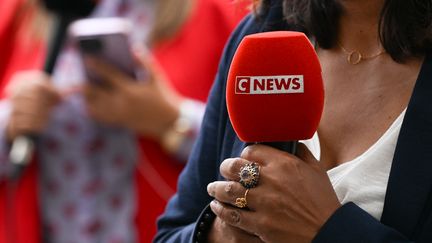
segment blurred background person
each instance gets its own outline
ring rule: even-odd
[[[110,90],[87,84],[80,55],[71,41],[66,43],[56,65],[55,73],[50,78],[38,71],[16,73],[13,78],[2,76],[5,84],[10,82],[8,96],[2,103],[1,115],[2,119],[1,174],[6,181],[10,169],[7,159],[9,148],[8,143],[21,134],[38,134],[37,161],[24,171],[14,194],[1,193],[2,200],[12,200],[7,209],[11,214],[4,213],[0,240],[4,242],[38,242],[43,234],[43,240],[55,242],[150,242],[154,234],[156,217],[162,212],[167,199],[174,193],[178,174],[194,140],[199,127],[207,94],[216,72],[218,60],[227,37],[245,12],[228,1],[212,0],[198,0],[184,1],[106,0],[100,2],[91,17],[125,17],[133,22],[134,30],[131,36],[131,45],[147,43],[155,58],[137,51],[137,63],[148,72],[146,82],[132,82],[121,73],[105,65],[101,59],[90,63],[90,68],[99,73],[111,86]],[[44,46],[38,42],[31,42],[36,45],[35,60],[29,69],[40,67],[43,57]],[[17,56],[13,52],[9,58],[28,59],[30,55]],[[32,26],[27,25],[24,32],[31,33]],[[30,12],[39,12],[34,8],[28,8]],[[18,4],[28,4],[24,1]]]
[[[42,68],[43,61],[45,54],[45,44],[47,31],[49,30],[49,21],[46,11],[34,0],[8,0],[0,2],[0,94],[1,98],[5,98],[5,88],[15,72],[31,69],[38,69]],[[39,212],[37,203],[36,188],[36,174],[33,172],[35,164],[32,164],[28,171],[26,171],[19,183],[14,193],[14,202],[8,202],[8,194],[6,181],[7,161],[7,151],[2,151],[0,162],[0,219],[0,242],[11,242],[15,239],[19,238],[20,242],[33,242],[40,237],[40,232],[39,228],[34,226],[38,224]],[[10,111],[10,105],[6,102],[0,102],[1,125],[0,134],[2,140],[5,140],[4,129],[6,126],[7,116]],[[19,220],[20,236],[15,232],[11,232],[14,227],[8,227],[13,223],[17,227],[17,222],[13,222],[12,218]],[[13,204],[15,210],[12,214],[7,206]]]

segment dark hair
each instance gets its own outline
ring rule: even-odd
[[[428,51],[432,49],[432,0],[386,0],[381,13],[379,27],[379,35],[383,46],[386,51],[395,61],[402,62],[408,58],[423,55]],[[284,15],[289,24],[315,38],[320,47],[326,49],[334,47],[337,43],[339,20],[341,15],[344,10],[338,0],[282,0]],[[263,8],[269,5],[269,1],[265,0],[261,3]]]

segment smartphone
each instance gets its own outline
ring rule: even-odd
[[[78,20],[71,24],[69,31],[82,56],[91,56],[99,59],[116,68],[135,80],[138,78],[135,62],[130,51],[130,46],[129,35],[132,29],[132,25],[128,20],[121,18],[93,18],[91,19],[84,19]],[[101,85],[105,84],[103,79],[98,75],[85,67],[84,65],[85,72],[90,82]]]

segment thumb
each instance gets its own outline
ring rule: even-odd
[[[297,149],[296,156],[303,160],[304,161],[308,164],[315,165],[319,162],[312,153],[306,146],[305,144],[301,143],[299,143]]]
[[[144,73],[143,78],[146,82],[150,83],[159,82],[167,82],[167,77],[163,69],[158,62],[154,56],[148,50],[136,47],[133,50],[133,54],[136,62],[139,67],[142,71],[140,72]]]

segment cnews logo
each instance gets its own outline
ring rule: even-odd
[[[277,94],[300,93],[304,93],[304,79],[303,75],[287,75],[283,76],[236,76],[236,87],[235,94]]]

